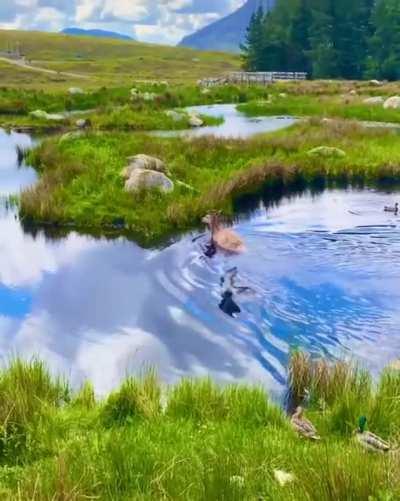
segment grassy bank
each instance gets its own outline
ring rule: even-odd
[[[400,123],[400,110],[396,109],[384,109],[382,104],[369,104],[363,101],[371,96],[369,95],[341,95],[332,97],[328,95],[319,96],[315,95],[290,95],[275,92],[269,96],[269,100],[259,101],[255,101],[239,105],[239,110],[250,116],[271,116],[288,115],[300,117],[336,118],[365,121]]]
[[[234,103],[239,105],[239,110],[251,116],[274,115],[311,116],[385,122],[400,123],[400,111],[393,109],[385,110],[381,104],[366,104],[363,100],[379,95],[384,99],[398,92],[394,84],[388,84],[378,88],[367,83],[331,82],[298,82],[296,87],[291,83],[277,83],[267,87],[257,86],[243,87],[232,85],[226,85],[207,89],[203,89],[195,85],[173,84],[162,81],[142,82],[131,79],[122,86],[105,86],[94,89],[82,89],[83,93],[71,94],[68,89],[56,90],[40,85],[35,89],[16,88],[8,86],[0,87],[0,126],[6,127],[61,128],[75,128],[76,117],[67,117],[63,120],[56,120],[33,117],[31,113],[40,110],[52,114],[75,112],[90,113],[95,128],[141,130],[181,128],[168,119],[160,112],[189,106],[226,103]],[[132,89],[136,89],[137,94],[132,95]]]
[[[89,382],[79,391],[72,391],[65,382],[51,378],[42,363],[14,361],[0,372],[0,396],[1,408],[0,486],[2,499],[39,500],[121,499],[232,500],[238,499],[313,500],[363,499],[380,500],[397,499],[400,495],[399,455],[397,451],[386,455],[365,452],[355,440],[353,433],[360,415],[367,415],[369,428],[396,446],[399,436],[400,376],[398,371],[387,370],[375,386],[368,374],[343,363],[331,366],[323,362],[313,363],[304,355],[296,354],[291,364],[291,387],[301,388],[306,378],[312,396],[306,412],[321,436],[321,442],[312,442],[298,436],[280,407],[270,402],[263,388],[240,386],[218,387],[209,380],[194,381],[184,380],[172,388],[162,385],[151,372],[138,379],[128,379],[108,397],[98,401]],[[275,478],[274,470],[282,470],[293,475],[292,480],[282,487]]]
[[[45,129],[75,128],[76,115],[59,120],[33,117],[32,112],[39,110],[52,114],[80,112],[82,117],[90,117],[93,127],[97,129],[164,130],[188,128],[188,122],[183,119],[180,123],[168,118],[165,112],[172,109],[180,109],[190,106],[221,103],[240,103],[268,97],[268,92],[266,88],[255,87],[243,89],[237,86],[224,86],[204,91],[199,87],[191,85],[171,85],[162,82],[142,83],[133,81],[129,87],[104,87],[78,94],[70,94],[68,90],[58,91],[17,89],[9,87],[0,87],[0,127],[12,128],[27,127],[40,130]],[[137,95],[132,95],[132,89],[136,89]],[[146,101],[146,96],[151,98]]]
[[[72,226],[88,231],[112,226],[115,222],[143,243],[151,244],[173,233],[190,228],[197,224],[205,213],[211,209],[221,209],[232,215],[234,199],[239,195],[256,191],[262,184],[289,186],[297,182],[308,182],[318,179],[363,180],[373,183],[383,178],[400,179],[400,155],[397,131],[364,129],[350,122],[336,122],[324,123],[317,120],[300,124],[284,131],[246,141],[205,138],[189,141],[178,139],[166,139],[123,133],[92,133],[65,141],[55,138],[44,141],[30,156],[29,160],[40,171],[40,180],[34,188],[22,194],[21,210],[25,220]],[[166,196],[154,191],[133,195],[125,192],[121,171],[126,164],[127,156],[144,153],[155,156],[166,162],[171,179],[175,182],[175,190]],[[344,151],[345,156],[322,157],[309,155],[309,150],[320,145],[338,147]]]

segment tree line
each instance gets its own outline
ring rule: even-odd
[[[266,14],[261,7],[253,15],[247,30],[245,41],[241,48],[244,66],[247,71],[290,71],[307,72],[312,78],[338,78],[353,79],[376,78],[391,80],[400,80],[400,0],[277,0],[274,9]]]

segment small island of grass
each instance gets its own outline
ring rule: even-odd
[[[40,179],[34,187],[24,192],[21,197],[21,215],[27,220],[38,223],[50,223],[60,226],[66,225],[87,230],[111,229],[115,221],[122,222],[124,231],[146,244],[152,244],[175,233],[194,227],[209,209],[220,209],[231,216],[236,196],[254,192],[266,183],[287,186],[300,182],[305,183],[323,179],[373,183],[382,179],[398,180],[400,175],[400,152],[398,148],[398,133],[394,130],[364,128],[351,122],[340,121],[326,122],[311,120],[296,125],[289,129],[249,140],[221,140],[208,137],[188,141],[177,138],[160,138],[123,132],[89,133],[63,141],[58,138],[45,139],[29,156],[29,160],[39,171]],[[146,153],[162,160],[167,166],[170,177],[176,186],[172,193],[162,194],[156,190],[127,193],[124,189],[124,180],[121,174],[129,156]],[[310,155],[310,151],[321,146],[339,149],[345,153],[341,156]]]

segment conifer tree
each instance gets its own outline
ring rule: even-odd
[[[392,80],[400,80],[400,4],[398,0],[378,0],[373,13],[373,22],[376,28],[370,42],[371,54],[369,61],[370,76]]]
[[[310,41],[310,32],[312,24],[312,12],[309,4],[309,0],[300,0],[295,10],[289,31],[288,58],[288,64],[292,71],[301,71],[309,73],[311,69],[310,52],[311,48]]]
[[[343,78],[350,79],[377,78],[393,80],[400,80],[400,0],[276,0],[274,9],[265,15],[260,8],[252,17],[242,52],[245,68],[254,71],[305,71],[315,78]]]
[[[246,32],[245,42],[241,47],[243,61],[245,69],[252,71],[260,70],[262,66],[262,61],[264,49],[264,38],[265,34],[264,25],[264,13],[261,5],[256,12],[252,16]]]

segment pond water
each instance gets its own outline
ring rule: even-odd
[[[271,204],[253,200],[245,204],[247,212],[234,227],[246,241],[247,251],[244,255],[204,257],[207,235],[187,235],[166,249],[146,250],[122,238],[112,241],[81,236],[73,232],[63,239],[50,241],[41,232],[34,236],[24,233],[13,209],[2,199],[0,213],[0,354],[4,359],[17,354],[26,357],[37,355],[44,359],[55,372],[65,374],[76,386],[89,377],[100,394],[108,392],[127,374],[140,372],[149,366],[155,366],[163,380],[172,382],[183,376],[203,376],[208,374],[220,381],[262,382],[274,395],[280,396],[285,386],[285,368],[291,347],[301,347],[313,353],[331,356],[352,356],[376,372],[400,354],[400,217],[383,212],[383,206],[400,199],[400,193],[375,190],[334,190],[294,194]],[[30,145],[29,136],[0,133],[0,190],[3,195],[17,192],[34,181],[34,171],[23,166],[18,168],[16,145]],[[232,288],[234,301],[241,311],[234,319],[219,308],[226,287]]]
[[[244,114],[238,111],[235,104],[219,104],[215,105],[208,105],[189,107],[185,109],[190,113],[193,112],[197,114],[206,115],[217,118],[224,117],[224,122],[219,125],[202,127],[181,131],[156,132],[157,136],[172,137],[185,137],[189,138],[206,136],[211,135],[221,138],[240,138],[245,139],[257,134],[275,131],[286,128],[292,125],[296,122],[296,118],[283,116],[281,117],[248,117]]]

